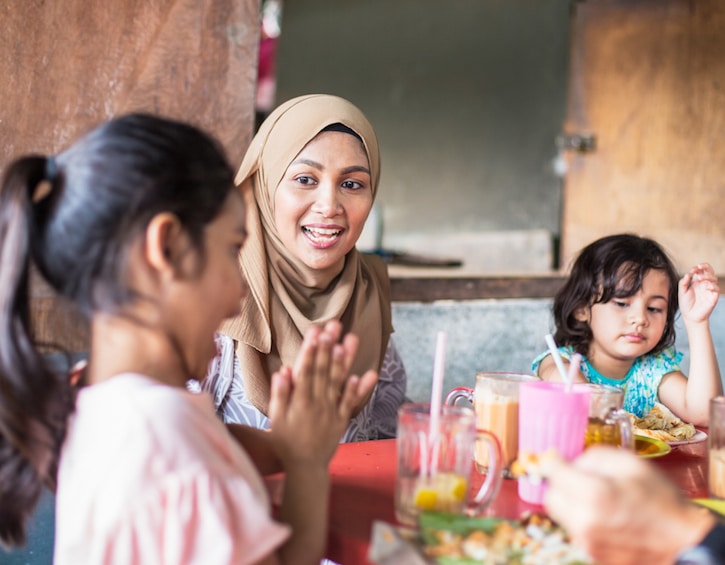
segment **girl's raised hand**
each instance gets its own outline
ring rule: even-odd
[[[377,372],[372,370],[361,376],[347,376],[359,343],[356,336],[348,335],[340,342],[342,330],[340,322],[335,321],[326,323],[324,328],[313,326],[307,332],[293,369],[284,366],[272,376],[269,412],[272,436],[278,455],[285,465],[290,463],[313,462],[328,464],[349,422],[354,409],[361,399],[368,395],[377,382]]]
[[[683,276],[679,283],[679,307],[685,322],[702,322],[707,320],[718,302],[720,291],[717,278],[711,266],[707,262],[696,266]]]

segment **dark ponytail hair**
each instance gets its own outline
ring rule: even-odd
[[[581,307],[590,307],[597,303],[606,303],[615,298],[625,298],[636,294],[642,287],[644,277],[652,270],[662,271],[668,278],[669,286],[666,322],[662,337],[650,353],[655,354],[674,344],[675,338],[674,324],[678,306],[678,284],[679,276],[671,260],[661,246],[651,239],[625,233],[602,237],[583,248],[575,261],[568,279],[554,297],[553,314],[556,329],[554,337],[558,345],[569,345],[586,357],[593,336],[588,323],[576,319],[575,312]]]
[[[29,274],[32,265],[61,296],[73,302],[88,320],[95,311],[115,312],[140,296],[125,284],[125,256],[131,242],[143,234],[151,218],[165,211],[176,215],[202,258],[204,228],[218,215],[233,184],[233,172],[219,143],[191,125],[145,114],[131,114],[111,120],[91,131],[56,157],[25,156],[8,165],[0,189],[0,389],[0,544],[11,546],[25,543],[25,522],[37,502],[43,484],[54,486],[59,451],[65,434],[66,421],[74,406],[69,382],[54,371],[33,342],[29,302]]]

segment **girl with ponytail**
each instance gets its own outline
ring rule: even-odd
[[[145,114],[130,114],[100,125],[55,157],[25,156],[7,166],[0,188],[0,542],[7,547],[25,542],[25,524],[44,485],[57,488],[54,564],[233,563],[319,563],[324,551],[329,485],[327,466],[357,404],[370,393],[378,376],[372,371],[361,378],[347,376],[358,345],[354,335],[341,336],[339,322],[310,328],[294,367],[284,365],[272,377],[269,411],[274,430],[259,437],[259,453],[273,454],[287,475],[278,521],[271,517],[269,500],[255,462],[216,417],[211,397],[187,391],[189,381],[202,378],[216,352],[214,333],[224,319],[237,315],[247,287],[237,261],[247,236],[244,198],[233,186],[233,173],[217,141],[190,125]],[[74,391],[65,376],[56,375],[34,342],[29,311],[29,273],[34,267],[59,295],[76,305],[90,326],[89,362],[82,387]]]

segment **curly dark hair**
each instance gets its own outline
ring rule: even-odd
[[[657,353],[674,344],[675,337],[674,324],[678,306],[678,286],[679,276],[670,258],[659,244],[648,238],[626,233],[603,237],[586,246],[579,254],[565,283],[555,296],[553,307],[553,316],[556,329],[554,337],[558,345],[569,345],[582,355],[586,356],[593,336],[588,323],[576,319],[575,311],[584,306],[590,307],[597,303],[606,303],[613,299],[630,297],[641,289],[644,277],[652,270],[661,271],[667,275],[669,287],[666,322],[662,337],[650,353]]]

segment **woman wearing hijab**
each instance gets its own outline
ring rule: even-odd
[[[212,393],[218,413],[226,423],[239,423],[262,429],[269,428],[268,412],[270,375],[282,365],[293,365],[308,326],[334,320],[341,320],[345,331],[359,336],[360,343],[351,374],[362,374],[371,369],[379,371],[379,380],[370,397],[359,406],[343,438],[342,442],[394,437],[397,409],[405,399],[406,376],[402,362],[391,340],[391,300],[387,268],[379,257],[361,254],[355,247],[377,192],[380,170],[379,148],[375,131],[360,110],[348,101],[335,96],[318,94],[293,98],[275,109],[257,130],[234,181],[247,200],[249,236],[239,258],[251,292],[243,302],[240,315],[224,323],[217,337],[218,352],[201,387]]]

